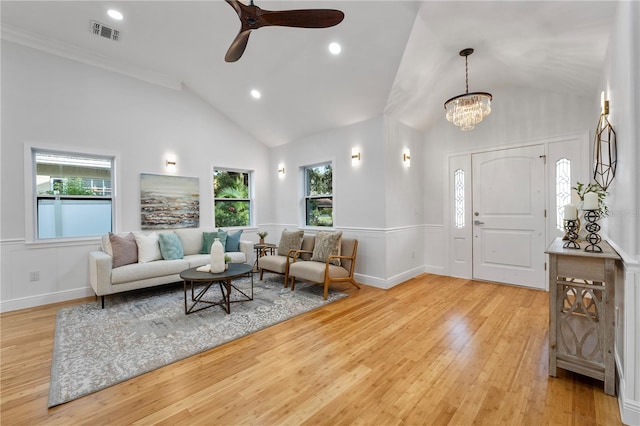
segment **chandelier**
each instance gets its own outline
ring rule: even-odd
[[[469,93],[468,74],[468,58],[475,50],[471,48],[467,48],[459,52],[460,56],[465,56],[466,78],[466,93],[461,95],[456,96],[446,101],[444,105],[447,120],[460,127],[462,131],[466,131],[471,130],[487,116],[491,113],[492,94],[484,92],[475,92]]]

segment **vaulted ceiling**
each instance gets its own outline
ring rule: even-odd
[[[318,8],[341,9],[346,19],[336,27],[321,29],[266,27],[253,32],[243,57],[235,63],[226,63],[223,57],[241,26],[234,10],[223,0],[191,1],[1,1],[2,38],[116,71],[176,89],[190,90],[268,146],[288,143],[307,135],[387,114],[422,131],[444,118],[443,101],[465,91],[464,59],[457,52],[470,46],[476,50],[469,58],[469,90],[490,92],[513,86],[595,97],[617,3],[610,1],[337,1],[326,0],[256,1],[257,6],[271,10]],[[91,34],[90,27],[92,19],[121,31],[118,42]],[[330,55],[327,44],[336,41],[343,46],[339,56]],[[121,10],[124,20],[114,21],[107,16],[107,9]],[[251,97],[249,90],[256,88],[263,94],[259,101]]]

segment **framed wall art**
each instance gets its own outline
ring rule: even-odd
[[[199,178],[160,175],[140,173],[140,180],[141,230],[147,230],[177,228],[199,227]]]

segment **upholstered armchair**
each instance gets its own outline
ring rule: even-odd
[[[291,284],[291,289],[294,290],[296,279],[323,284],[324,288],[323,298],[327,300],[329,285],[333,283],[346,282],[350,283],[359,289],[360,287],[354,278],[354,272],[355,268],[358,244],[358,239],[342,238],[341,241],[339,254],[329,254],[324,261],[318,260],[314,260],[314,252],[309,250],[301,250],[295,253],[289,267],[288,274]],[[300,260],[303,255],[307,256],[312,255],[311,260],[307,261]]]
[[[273,255],[267,250],[260,254],[257,262],[260,273],[259,279],[262,280],[264,270],[284,275],[284,286],[288,287],[288,274],[289,266],[295,252],[302,250],[309,250],[314,248],[314,235],[304,235],[303,231],[287,231],[286,228],[283,232],[276,251]]]

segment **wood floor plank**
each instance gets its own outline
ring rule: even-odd
[[[347,284],[335,286],[350,294],[347,298],[237,340],[52,409],[46,409],[56,313],[59,307],[96,300],[86,299],[1,314],[0,419],[3,425],[36,424],[130,424],[321,425],[502,424],[621,425],[617,399],[604,394],[602,382],[559,369],[558,378],[548,377],[548,293],[510,286],[425,274],[385,291],[363,285],[360,291]]]

